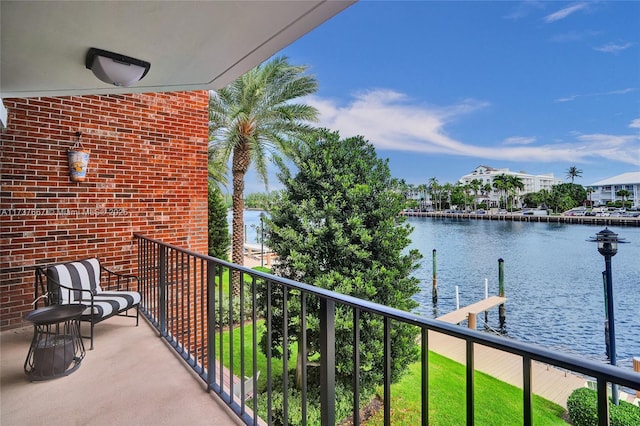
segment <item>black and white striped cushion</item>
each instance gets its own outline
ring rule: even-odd
[[[92,313],[90,305],[83,313],[83,315],[94,315],[103,318],[132,307],[141,302],[141,296],[139,292],[120,291],[115,292],[104,292],[100,293],[94,297],[94,308]],[[83,301],[85,305],[89,305],[92,301],[89,299]]]
[[[50,266],[47,270],[48,283],[50,291],[58,291],[60,303],[67,304],[81,301],[83,298],[87,299],[88,294],[77,291],[69,291],[65,289],[56,289],[58,284],[78,290],[90,290],[94,295],[101,292],[100,281],[100,265],[98,259],[93,258],[86,260]]]

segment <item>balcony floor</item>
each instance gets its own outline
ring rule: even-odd
[[[226,426],[243,424],[213,393],[206,393],[204,383],[188,369],[142,317],[137,328],[134,319],[121,317],[112,318],[95,326],[94,350],[88,350],[80,367],[68,376],[42,382],[29,382],[23,368],[33,332],[32,325],[0,333],[0,425],[61,425],[174,425],[178,424]],[[89,347],[88,338],[84,344]]]

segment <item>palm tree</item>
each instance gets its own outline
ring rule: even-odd
[[[621,189],[616,192],[616,195],[622,197],[622,206],[623,208],[626,207],[626,197],[627,197],[632,194],[628,190],[624,189]]]
[[[486,205],[485,207],[488,208],[490,207],[490,195],[493,189],[491,183],[487,183],[483,185],[480,189],[481,192],[485,198],[484,201]]]
[[[481,189],[482,185],[482,181],[478,179],[473,179],[469,184],[469,186],[473,192],[474,194],[473,202],[473,206],[474,212],[477,208],[477,199],[478,193]]]
[[[522,180],[519,176],[513,175],[506,176],[507,188],[507,192],[511,195],[512,199],[511,210],[513,210],[513,204],[516,204],[516,198],[520,191],[524,190],[524,184]]]
[[[267,185],[267,159],[278,152],[288,155],[292,152],[294,141],[314,130],[308,123],[317,120],[318,111],[311,106],[292,102],[294,99],[314,93],[317,89],[317,82],[314,77],[305,75],[306,66],[291,66],[285,57],[278,57],[251,70],[224,88],[211,93],[209,104],[209,124],[210,146],[220,150],[222,158],[232,159],[233,212],[232,227],[232,263],[243,264],[244,225],[243,216],[244,205],[243,196],[245,175],[252,164],[260,177]],[[234,294],[239,294],[239,277],[234,277]]]
[[[227,171],[228,173],[227,159],[224,157],[223,152],[218,145],[211,145],[208,150],[208,176],[209,180],[222,187],[227,189],[228,182]]]
[[[453,186],[452,184],[447,182],[440,187],[442,191],[440,195],[445,195],[447,200],[448,208],[451,208],[451,194],[453,190]]]
[[[571,179],[571,183],[573,184],[576,177],[581,177],[583,171],[574,166],[572,166],[567,169],[566,175],[568,179]]]
[[[592,193],[596,192],[594,191],[596,190],[592,187],[587,187],[589,188],[586,188],[587,197],[589,202],[590,207],[593,207],[592,197]]]
[[[433,206],[435,202],[435,210],[439,210],[439,206],[437,202],[438,192],[439,188],[439,184],[437,178],[433,177],[429,179],[428,188],[430,194],[432,205]]]
[[[499,196],[499,200],[498,207],[499,209],[501,207],[500,200],[501,198],[504,193],[506,197],[507,185],[507,176],[503,173],[493,178],[493,188],[497,190]],[[505,209],[506,207],[506,199],[505,201]]]

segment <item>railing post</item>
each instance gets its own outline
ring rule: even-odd
[[[321,424],[324,426],[331,426],[335,425],[335,302],[321,297],[320,304],[320,347],[321,353],[320,370],[320,382]]]
[[[206,297],[207,309],[206,313],[207,323],[207,390],[210,391],[215,380],[216,371],[215,358],[215,287],[216,266],[213,262],[207,261],[207,280]]]
[[[466,422],[467,426],[473,426],[475,417],[474,408],[475,401],[474,400],[474,372],[475,368],[474,361],[474,344],[472,340],[467,340],[466,345],[466,416]]]
[[[531,426],[533,423],[532,409],[533,405],[532,396],[532,367],[531,358],[524,356],[523,359],[523,426]]]
[[[598,426],[609,426],[609,402],[607,388],[607,381],[601,377],[597,377],[597,390],[598,412]]]
[[[168,248],[164,246],[159,246],[158,249],[159,253],[158,254],[158,291],[159,305],[158,309],[159,319],[159,330],[162,337],[167,337],[166,318],[166,296],[167,282],[166,257]]]

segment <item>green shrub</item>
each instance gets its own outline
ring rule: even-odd
[[[567,407],[570,419],[575,426],[598,426],[597,401],[597,392],[591,389],[585,388],[579,388],[572,392],[567,401]],[[621,400],[618,406],[614,405],[609,400],[610,426],[635,426],[640,425],[640,408]]]

